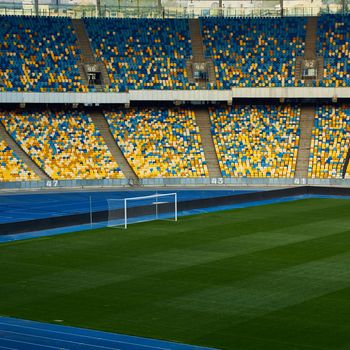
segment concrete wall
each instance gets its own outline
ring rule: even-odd
[[[279,87],[275,88],[232,88],[232,90],[148,90],[132,90],[128,92],[118,93],[105,93],[101,92],[83,93],[79,93],[69,92],[65,93],[31,92],[4,92],[0,93],[0,103],[58,103],[101,104],[122,104],[129,103],[133,101],[201,101],[221,101],[225,102],[239,98],[325,98],[331,99],[336,96],[338,98],[350,98],[350,88],[328,88],[296,87]]]

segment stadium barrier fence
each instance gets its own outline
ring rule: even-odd
[[[327,186],[350,187],[350,179],[328,179],[296,178],[285,179],[279,178],[154,178],[150,179],[140,179],[136,181],[131,179],[113,179],[91,180],[61,180],[10,182],[0,182],[0,190],[25,190],[58,188],[62,189],[77,188],[85,188],[94,187],[98,188],[109,187],[156,187],[179,186],[183,187],[190,186],[231,186],[273,187],[304,186]]]
[[[269,7],[265,4],[263,8],[260,3],[258,6],[243,7],[238,4],[231,3],[232,5],[220,8],[219,6],[203,6],[203,2],[197,4],[192,2],[188,4],[176,5],[172,4],[163,6],[151,5],[141,0],[132,5],[128,2],[122,0],[118,0],[113,6],[107,5],[102,5],[99,9],[95,6],[91,5],[73,4],[39,4],[36,11],[34,3],[30,4],[22,4],[17,1],[9,2],[0,2],[0,15],[22,15],[33,16],[33,15],[77,18],[90,17],[117,18],[143,18],[147,17],[158,18],[195,18],[204,16],[239,17],[270,17],[291,16],[317,16],[321,14],[348,13],[349,9],[347,5],[343,6],[340,2],[333,1],[321,4],[316,3],[312,6],[305,6],[283,7],[283,15],[281,9],[276,7],[273,1]]]

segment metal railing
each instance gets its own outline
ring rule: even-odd
[[[278,17],[282,15],[280,8],[278,6],[266,8],[258,7],[249,8],[227,5],[223,8],[188,5],[183,7],[177,6],[172,7],[168,6],[163,7],[138,5],[127,5],[119,0],[116,6],[102,6],[98,12],[96,6],[82,5],[43,5],[39,4],[37,16],[58,16],[75,18],[92,17],[119,18],[194,18],[210,16],[237,17]],[[340,4],[333,4],[316,7],[292,7],[283,9],[283,16],[317,16],[321,14],[349,13],[349,6],[344,10]],[[37,14],[33,5],[28,5],[17,2],[0,2],[0,15],[22,15],[33,16]]]

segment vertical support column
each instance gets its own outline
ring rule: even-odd
[[[34,12],[35,16],[38,16],[39,14],[39,0],[34,0]]]
[[[223,16],[223,1],[221,0],[219,0],[219,16]]]
[[[284,7],[283,0],[280,0],[280,16],[283,17],[284,17]]]
[[[101,17],[101,0],[96,0],[96,11],[97,17]]]

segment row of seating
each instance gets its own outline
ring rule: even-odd
[[[233,86],[245,87],[288,86],[296,86],[300,83],[295,77],[296,57],[304,54],[306,27],[306,18],[202,18],[201,22],[203,39],[207,52],[207,56],[212,58],[215,68],[217,89],[229,89]]]
[[[137,176],[141,178],[172,177],[208,177],[208,171],[203,151],[199,129],[196,124],[194,112],[190,109],[176,108],[162,108],[156,109],[152,108],[134,109],[126,110],[119,110],[104,112],[116,141],[120,147],[124,155],[133,168]]]
[[[96,58],[103,61],[107,69],[111,83],[105,91],[126,91],[132,89],[189,90],[198,88],[198,84],[189,81],[186,63],[192,56],[192,45],[188,20],[184,19],[123,19],[85,18],[84,21]],[[207,84],[209,89],[229,89],[234,86],[249,87],[304,86],[304,81],[296,78],[296,58],[305,54],[306,18],[299,17],[277,18],[210,18],[200,18],[201,29],[207,57],[213,60],[216,81]],[[77,92],[94,91],[94,88],[83,84],[77,64],[81,60],[81,56],[72,22],[69,18],[17,16],[0,16],[0,91]],[[323,15],[318,18],[317,41],[316,53],[324,58],[324,70],[323,79],[314,82],[314,86],[350,86],[350,17],[346,15]]]
[[[26,181],[39,180],[35,173],[32,172],[22,160],[17,157],[17,156],[9,146],[4,140],[0,140],[0,182]]]
[[[312,137],[310,153],[309,172],[309,177],[316,178],[341,178],[349,145],[350,135],[350,106],[346,105],[340,106],[321,106],[317,108],[316,113],[314,127],[312,131]]]
[[[89,19],[84,20],[96,56],[104,62],[107,68],[111,84],[110,89],[114,91],[123,91],[133,89],[195,89],[195,84],[189,83],[186,68],[186,62],[191,56],[192,52],[189,34],[188,21],[179,19]]]
[[[324,58],[324,66],[323,79],[318,82],[318,86],[333,87],[343,87],[350,86],[350,15],[333,15],[331,16],[325,15],[318,18],[318,28],[317,35],[318,39],[317,44],[317,54]]]
[[[262,178],[266,177],[279,178],[287,178],[294,177],[297,157],[300,132],[299,128],[300,108],[292,106],[243,105],[229,108],[211,109],[210,113],[212,124],[212,133],[215,147],[223,177],[243,177]]]
[[[295,176],[300,130],[300,108],[296,105],[237,105],[232,107],[210,108],[211,128],[215,149],[223,177],[288,178]],[[14,139],[42,170],[54,179],[89,179],[122,178],[123,174],[111,154],[101,135],[90,118],[85,112],[75,111],[18,111],[0,112],[0,120]],[[138,177],[143,178],[172,177],[208,177],[208,170],[200,134],[193,108],[139,108],[107,110],[104,114],[116,142]],[[348,150],[350,137],[350,106],[346,105],[317,106],[312,135],[308,176],[312,178],[341,178]],[[1,181],[33,180],[37,178],[3,141],[0,149]]]
[[[83,86],[76,62],[80,60],[80,54],[70,18],[11,16],[0,16],[0,91],[14,91],[61,92],[69,91],[84,92],[88,91],[87,87]]]
[[[34,160],[37,165],[41,168],[52,178],[57,180],[80,179],[121,178],[123,174],[111,154],[100,133],[96,128],[91,119],[84,112],[72,111],[67,112],[61,111],[35,111],[31,112],[25,111],[12,111],[0,113],[0,118],[9,133],[29,156]]]

